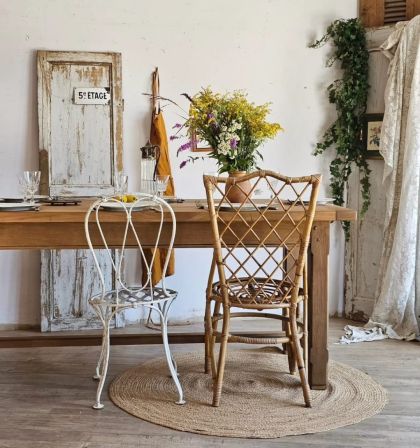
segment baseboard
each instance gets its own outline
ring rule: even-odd
[[[7,331],[24,330],[28,330],[33,331],[40,330],[40,325],[28,324],[3,323],[2,325],[0,322],[0,331]]]

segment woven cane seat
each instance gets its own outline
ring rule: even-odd
[[[279,280],[271,279],[267,282],[267,278],[252,278],[242,277],[235,280],[231,279],[227,282],[229,299],[231,306],[243,308],[285,308],[290,306],[292,287],[291,283],[284,280]],[[212,286],[212,299],[223,303],[223,294],[220,282],[215,282]],[[298,298],[298,303],[303,299],[303,289],[299,287]]]

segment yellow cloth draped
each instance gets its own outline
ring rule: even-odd
[[[152,76],[153,109],[150,136],[150,141],[152,145],[158,145],[160,149],[160,153],[157,165],[156,175],[168,175],[170,176],[165,195],[170,196],[174,196],[175,192],[169,156],[168,142],[165,124],[162,112],[161,112],[158,99],[159,95],[159,79],[157,67]],[[154,287],[162,278],[162,273],[167,254],[167,250],[163,249],[157,249],[153,263],[151,267],[152,275],[152,283]],[[166,272],[166,276],[174,275],[175,265],[174,255],[172,252]],[[150,266],[153,255],[153,250],[145,250],[145,258]],[[143,285],[147,280],[147,270],[143,265]]]

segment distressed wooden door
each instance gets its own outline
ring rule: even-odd
[[[346,246],[346,272],[345,313],[346,317],[361,321],[367,321],[373,310],[375,300],[382,247],[383,230],[385,211],[385,197],[382,183],[384,164],[383,159],[369,161],[371,188],[371,204],[363,219],[360,214],[362,202],[360,191],[360,176],[357,170],[353,172],[349,184],[348,207],[358,210],[359,220],[351,225],[350,239]],[[379,50],[379,46],[384,42],[394,29],[394,25],[384,27],[367,29],[367,44],[370,52],[369,63],[369,82],[370,88],[367,106],[367,113],[383,113],[385,109],[384,94],[387,80],[388,60]]]
[[[113,190],[114,171],[122,169],[122,108],[123,104],[121,86],[121,54],[115,53],[38,51],[38,106],[41,182],[40,193],[55,196],[94,196],[111,194]],[[90,296],[100,291],[100,282],[90,253],[86,250],[55,250],[41,252],[41,331],[52,331],[100,327],[100,323],[86,301]],[[107,288],[111,289],[115,282],[109,257],[103,252],[98,251],[101,264],[106,273]],[[108,93],[106,101],[79,101],[78,90],[93,92],[99,89]],[[115,325],[123,325],[121,318]]]

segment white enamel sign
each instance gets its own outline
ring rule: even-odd
[[[103,88],[74,88],[74,103],[82,105],[108,105],[111,99],[110,88],[107,87]]]

